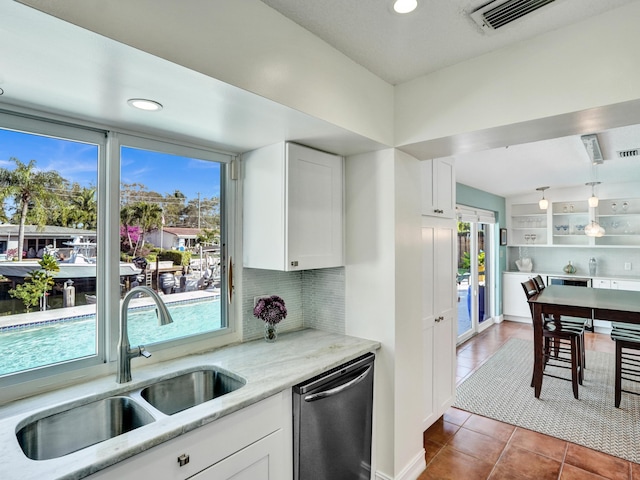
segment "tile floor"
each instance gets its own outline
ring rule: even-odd
[[[598,480],[609,479],[640,480],[640,465],[558,439],[452,408],[424,433],[427,468],[417,480],[437,479],[465,480],[488,479],[492,480],[549,479],[572,480]],[[491,327],[458,347],[457,384],[461,382],[482,364],[510,338],[532,339],[532,330],[530,325],[506,321]],[[586,349],[614,352],[614,343],[608,335],[589,333],[586,338]]]

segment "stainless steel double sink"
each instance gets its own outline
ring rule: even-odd
[[[69,404],[67,408],[56,408],[55,412],[45,411],[28,418],[19,425],[16,434],[17,439],[26,457],[35,460],[45,460],[60,457],[112,438],[151,423],[164,415],[169,416],[237,390],[247,383],[242,378],[232,373],[213,367],[205,367],[177,373],[172,377],[163,379],[144,387],[84,404]]]

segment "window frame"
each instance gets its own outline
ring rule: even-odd
[[[120,180],[120,146],[139,148],[221,163],[220,207],[221,221],[221,315],[225,315],[227,326],[217,331],[155,344],[150,349],[154,354],[152,358],[144,360],[146,365],[222,346],[239,340],[236,308],[229,299],[228,290],[227,266],[233,254],[236,232],[236,210],[233,205],[237,200],[236,182],[231,181],[231,163],[238,160],[235,155],[196,145],[111,129],[84,125],[80,122],[67,121],[19,112],[0,110],[0,127],[30,134],[43,135],[98,145],[97,184],[98,221],[97,228],[97,240],[101,247],[97,262],[97,295],[104,300],[98,302],[96,327],[97,347],[95,356],[14,373],[0,377],[0,405],[20,398],[106,375],[115,375],[120,311],[119,276]]]

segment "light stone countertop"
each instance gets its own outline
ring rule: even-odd
[[[524,272],[512,269],[503,271],[503,273],[507,273],[509,274],[513,273],[517,274],[534,275],[540,274],[544,277],[549,276],[555,277],[576,278],[589,278],[594,279],[617,280],[640,280],[640,276],[637,274],[631,275],[601,275],[597,274],[593,276],[589,275],[588,272],[579,271],[579,272],[572,274],[568,274],[562,271],[549,272],[547,271],[538,271],[534,269],[532,272]]]
[[[3,480],[52,479],[80,479],[150,448],[250,405],[368,352],[377,350],[380,346],[379,342],[308,329],[279,335],[275,344],[259,340],[225,347],[206,353],[194,355],[147,366],[133,365],[131,383],[117,385],[114,375],[103,377],[77,385],[14,402],[0,408],[0,449],[3,453],[2,469],[0,475]],[[15,433],[27,420],[40,412],[71,404],[81,405],[91,401],[140,389],[160,379],[174,376],[178,372],[203,366],[215,366],[231,372],[245,379],[247,384],[231,393],[170,416],[160,416],[152,423],[92,446],[56,459],[36,461],[26,457],[19,446]]]

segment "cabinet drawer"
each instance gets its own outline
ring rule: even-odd
[[[154,447],[147,451],[99,472],[89,477],[93,480],[101,479],[136,480],[143,478],[160,478],[164,480],[185,479],[224,459],[254,442],[282,428],[285,418],[290,418],[290,390],[268,398],[209,424]],[[188,456],[188,463],[181,467],[177,458],[182,456]]]

